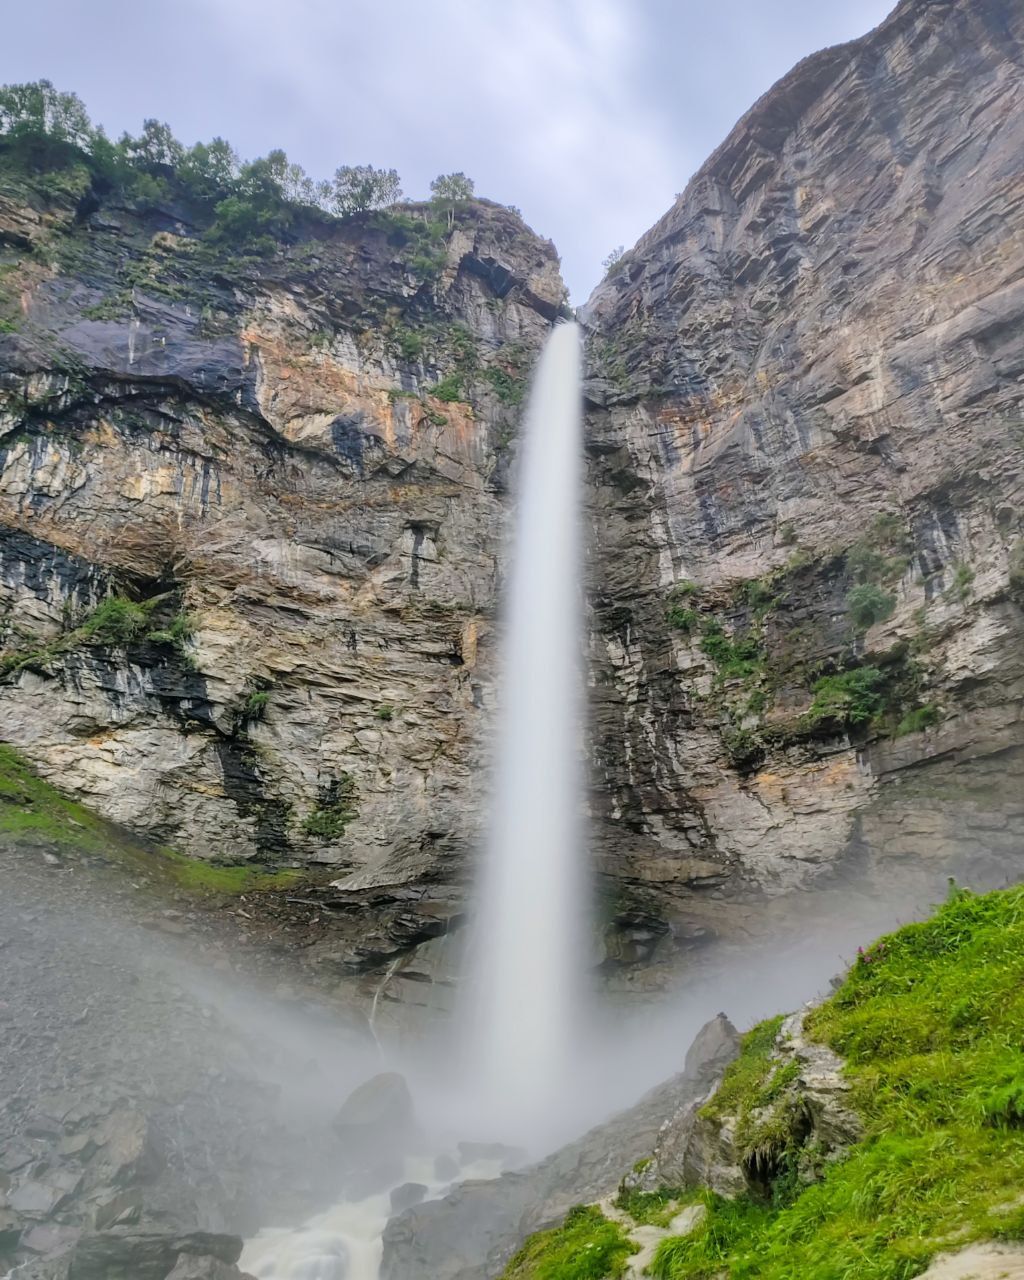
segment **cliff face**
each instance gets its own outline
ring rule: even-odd
[[[805,60],[750,111],[663,218],[613,270],[584,310],[591,331],[588,441],[592,474],[595,809],[602,815],[611,871],[632,890],[642,934],[643,906],[674,919],[679,941],[710,918],[704,899],[798,886],[857,855],[894,880],[905,862],[956,859],[968,848],[1019,875],[1024,816],[1021,808],[1024,401],[1024,10],[1013,0],[907,0],[871,36]]]
[[[0,686],[2,733],[49,778],[116,822],[199,858],[314,863],[396,882],[437,866],[475,829],[481,719],[490,698],[490,636],[505,508],[504,475],[525,375],[564,297],[554,250],[505,208],[474,202],[449,226],[420,207],[337,222],[312,218],[293,242],[255,254],[211,243],[185,203],[116,208],[73,173],[60,184],[6,182],[0,206],[0,582],[5,674]]]
[[[1022,810],[1024,359],[1024,16],[1013,0],[906,0],[876,33],[803,62],[750,111],[656,227],[616,266],[588,304],[593,793],[596,842],[611,922],[606,968],[654,966],[711,932],[755,920],[762,897],[853,866],[891,889],[905,868],[950,869],[972,850],[980,874],[1019,874]],[[75,171],[34,183],[6,180],[0,196],[0,712],[3,733],[49,778],[110,818],[196,857],[332,866],[384,932],[369,939],[362,916],[341,966],[373,967],[439,931],[459,911],[458,856],[475,829],[508,460],[527,372],[563,300],[555,253],[505,208],[467,204],[450,224],[416,206],[335,223],[310,214],[298,235],[256,254],[214,240],[184,199],[114,204]],[[420,953],[426,972],[448,962]]]

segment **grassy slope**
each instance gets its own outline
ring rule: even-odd
[[[503,1274],[503,1280],[602,1280],[606,1277],[616,1278],[622,1275],[628,1258],[638,1248],[627,1237],[622,1227],[606,1218],[596,1206],[578,1206],[571,1210],[561,1226],[531,1236],[509,1263]]]
[[[0,743],[0,838],[81,852],[119,861],[161,876],[186,889],[209,893],[235,893],[262,888],[281,888],[299,879],[302,873],[292,869],[275,871],[260,867],[214,865],[186,857],[170,849],[151,849],[71,800],[37,776],[12,748]]]
[[[834,1047],[847,1060],[854,1105],[865,1122],[865,1137],[815,1185],[801,1186],[791,1177],[780,1178],[771,1200],[724,1200],[706,1191],[689,1194],[708,1208],[695,1233],[663,1241],[650,1272],[664,1280],[907,1280],[923,1271],[935,1253],[983,1238],[1024,1239],[1024,888],[976,896],[958,891],[929,921],[908,926],[878,943],[860,958],[841,989],[806,1020],[809,1033]],[[611,1257],[606,1271],[587,1270],[603,1219],[578,1219],[572,1237],[563,1228],[533,1236],[505,1273],[506,1280],[569,1280],[619,1275],[626,1255]],[[751,1031],[707,1111],[739,1115],[738,1138],[757,1108],[770,1101],[780,1086],[772,1071],[771,1048],[781,1020],[775,1019]]]
[[[808,1019],[808,1030],[847,1058],[855,1105],[868,1128],[864,1139],[816,1185],[790,1190],[780,1204],[728,1203],[708,1195],[709,1214],[695,1236],[665,1242],[651,1270],[665,1280],[680,1280],[724,1274],[737,1280],[905,1280],[922,1272],[936,1252],[980,1238],[1024,1238],[1024,890],[1014,888],[980,897],[958,893],[926,923],[911,925],[884,939],[860,958],[842,988]],[[751,1053],[731,1070],[726,1089],[747,1071],[758,1043],[754,1039]]]

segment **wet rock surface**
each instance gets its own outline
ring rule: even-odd
[[[1022,544],[1021,333],[1024,328],[1021,50],[1024,26],[1015,0],[905,0],[874,34],[806,59],[752,108],[655,227],[614,268],[583,311],[589,328],[588,441],[593,546],[593,806],[603,820],[609,892],[627,909],[669,926],[647,946],[657,957],[687,949],[687,921],[728,932],[730,905],[810,883],[850,860],[882,884],[909,855],[954,866],[966,851],[987,850],[1020,868],[1024,817],[1005,780],[1021,776],[1024,619],[1014,565]],[[812,713],[816,681],[862,666],[880,670],[886,705],[857,724]],[[887,614],[855,622],[849,599],[858,586]]]
[[[265,975],[291,976],[290,996],[274,999],[252,982],[262,965],[240,942],[229,918],[163,907],[185,936],[153,927],[165,918],[143,886],[71,860],[47,863],[42,850],[0,844],[0,960],[4,975],[0,1010],[0,1262],[28,1264],[20,1276],[74,1280],[150,1280],[234,1277],[242,1237],[267,1221],[297,1222],[341,1193],[346,1167],[345,1147],[322,1119],[375,1059],[359,1015],[303,986],[301,972],[271,952],[262,957]]]
[[[526,372],[563,303],[555,250],[503,206],[471,201],[440,240],[427,231],[428,208],[309,227],[262,260],[209,245],[186,206],[143,210],[101,204],[86,218],[6,176],[0,219],[6,281],[19,299],[20,316],[0,342],[0,646],[14,665],[0,682],[4,734],[48,776],[107,817],[198,858],[330,866],[366,888],[448,878],[476,825],[481,727],[490,698],[490,643],[505,513],[505,479]],[[160,605],[143,634],[62,643],[62,637],[110,592]],[[43,240],[56,265],[43,271],[22,246]],[[168,628],[187,614],[191,639],[177,644]]]
[[[726,1198],[762,1194],[764,1186],[777,1172],[772,1163],[778,1150],[787,1149],[795,1159],[795,1172],[802,1181],[815,1181],[827,1163],[835,1159],[863,1137],[863,1124],[848,1103],[850,1087],[843,1074],[843,1060],[832,1050],[807,1038],[803,1030],[804,1013],[789,1016],[780,1029],[772,1054],[772,1072],[790,1079],[772,1104],[749,1118],[754,1126],[773,1120],[773,1142],[759,1145],[752,1153],[743,1149],[737,1140],[738,1115],[701,1113],[706,1098],[691,1101],[665,1123],[646,1167],[631,1179],[637,1187],[705,1187]]]

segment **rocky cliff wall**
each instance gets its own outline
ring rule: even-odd
[[[1024,15],[1011,0],[906,0],[874,34],[806,60],[755,105],[654,229],[614,268],[588,304],[593,810],[608,922],[606,970],[649,975],[713,934],[768,926],[763,898],[849,872],[891,893],[910,870],[939,878],[970,860],[980,879],[1018,876],[1024,831],[1022,742],[1024,176]],[[338,223],[312,214],[276,248],[219,242],[185,199],[115,201],[75,170],[24,181],[5,171],[0,200],[0,586],[2,732],[50,779],[141,834],[201,858],[331,866],[358,912],[340,966],[381,967],[459,914],[459,857],[475,827],[508,467],[526,373],[563,300],[555,253],[505,208],[475,202],[449,222],[414,206]],[[443,938],[411,967],[410,993],[450,963]]]
[[[1024,816],[1021,804],[1024,400],[1024,12],[1016,0],[906,0],[874,34],[804,61],[749,112],[662,219],[612,270],[584,311],[591,332],[588,443],[592,474],[594,794],[623,921],[633,920],[640,950],[683,944],[728,916],[722,901],[807,885],[827,870],[869,866],[889,885],[909,863],[945,871],[970,851],[991,877],[1020,874]]]
[[[311,864],[392,882],[439,870],[475,828],[483,718],[490,701],[490,647],[505,509],[505,476],[527,370],[564,298],[555,251],[505,208],[480,202],[464,206],[452,223],[420,206],[339,221],[310,215],[289,242],[268,247],[214,243],[185,200],[118,205],[76,171],[33,181],[5,172],[0,211],[0,596],[4,675],[0,683],[1,732],[47,777],[117,823],[199,858]]]

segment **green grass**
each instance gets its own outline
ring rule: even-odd
[[[100,851],[110,842],[110,830],[106,823],[82,806],[68,799],[38,776],[11,746],[0,744],[0,835],[20,839],[77,847],[87,852]]]
[[[691,1280],[720,1274],[733,1280],[905,1280],[922,1273],[935,1253],[983,1238],[1024,1240],[1024,889],[1016,888],[978,897],[957,890],[929,921],[908,926],[861,954],[840,991],[807,1018],[807,1031],[845,1056],[853,1103],[865,1126],[865,1138],[813,1185],[793,1188],[782,1208],[743,1197],[732,1203],[707,1194],[707,1217],[694,1234],[663,1243],[651,1272],[662,1280]],[[749,1035],[711,1110],[750,1109],[753,1098],[774,1084],[764,1064],[776,1023],[766,1023]]]
[[[681,1276],[708,1280],[721,1274],[731,1274],[726,1270],[736,1251],[761,1232],[770,1218],[770,1213],[765,1207],[744,1199],[730,1201],[708,1192],[703,1192],[691,1197],[691,1202],[704,1203],[706,1213],[691,1233],[681,1237],[669,1237],[661,1243],[649,1268],[649,1274],[660,1280],[676,1280]],[[812,1280],[798,1272],[791,1272],[792,1280]]]
[[[231,895],[258,890],[287,888],[303,880],[303,872],[296,868],[273,869],[246,864],[232,865],[219,865],[186,856],[165,847],[157,852],[156,857],[175,882],[184,888],[198,892]]]
[[[41,844],[67,852],[102,856],[105,860],[124,864],[134,874],[145,872],[195,894],[236,894],[255,890],[286,888],[307,877],[296,868],[276,869],[246,864],[223,866],[188,857],[170,848],[153,849],[69,798],[38,776],[12,747],[0,743],[0,837],[31,845]]]
[[[604,1280],[622,1276],[628,1257],[638,1249],[628,1238],[620,1225],[609,1220],[594,1206],[578,1206],[570,1211],[562,1225],[554,1229],[533,1234],[514,1256],[502,1274],[501,1280]]]

